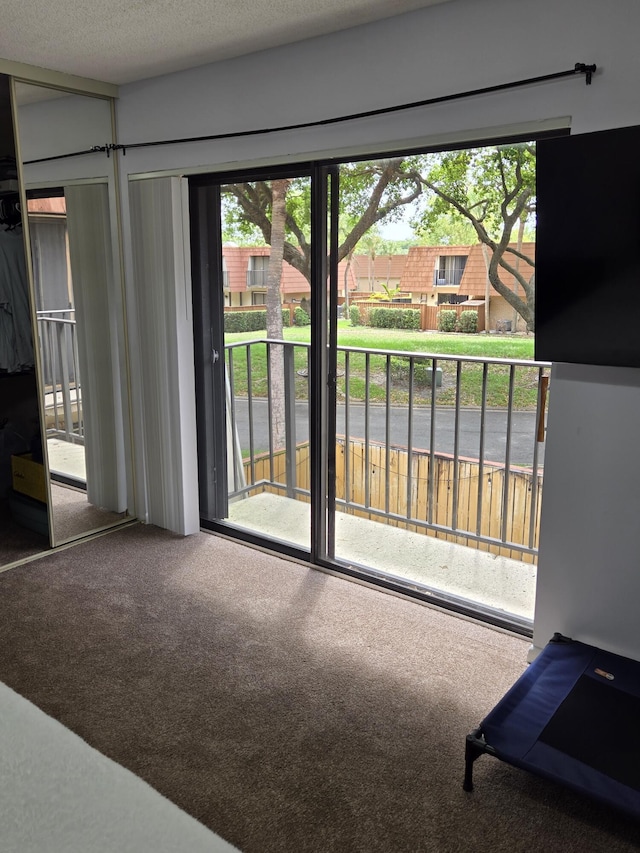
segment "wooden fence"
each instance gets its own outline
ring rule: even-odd
[[[469,306],[461,304],[433,306],[422,303],[397,303],[381,301],[362,301],[358,300],[349,303],[359,308],[362,324],[369,325],[370,310],[381,307],[399,309],[411,309],[420,311],[420,331],[435,331],[438,327],[438,314],[440,310],[455,310],[458,318],[462,312],[468,310],[478,311],[478,332],[485,331],[485,308],[484,304]]]
[[[349,441],[349,484],[345,483],[346,457],[347,449],[344,439],[338,439],[336,447],[336,498],[365,506],[365,483],[369,483],[369,506],[373,509],[394,514],[403,518],[388,518],[348,505],[337,510],[412,531],[527,562],[536,563],[536,555],[523,553],[515,549],[475,541],[465,536],[464,531],[476,534],[477,528],[480,469],[478,461],[458,459],[457,534],[423,529],[410,519],[427,520],[430,455],[422,450],[411,453],[411,488],[409,514],[407,500],[408,451],[401,449],[390,449],[388,503],[386,482],[387,470],[386,447],[370,443],[367,467],[365,442],[356,440]],[[535,501],[532,501],[533,475],[528,469],[510,469],[509,476],[506,533],[506,541],[528,547],[531,515],[534,511],[534,549],[538,547],[539,518],[542,494],[542,472],[538,473]],[[505,472],[503,467],[483,464],[480,535],[500,539],[502,531]],[[432,523],[448,527],[453,523],[454,462],[451,456],[436,453],[434,460]],[[296,484],[299,489],[309,490],[309,445],[298,446],[296,461]],[[266,455],[254,459],[255,481],[270,480],[270,458]],[[286,481],[286,455],[282,452],[274,456],[274,481],[283,485]],[[282,490],[266,485],[263,490],[282,494]],[[249,462],[245,460],[245,474],[249,481]],[[308,500],[308,496],[298,496],[303,500]]]

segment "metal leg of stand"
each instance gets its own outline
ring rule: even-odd
[[[481,729],[477,729],[467,735],[465,749],[465,772],[463,785],[463,789],[468,792],[473,791],[473,765],[476,759],[487,751],[487,747],[481,733]]]

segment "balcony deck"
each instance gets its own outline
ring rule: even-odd
[[[50,471],[54,476],[57,474],[66,478],[75,479],[86,481],[85,451],[83,445],[69,442],[56,438],[47,438],[47,448]]]
[[[523,562],[348,514],[336,512],[336,554],[342,562],[375,567],[376,571],[465,599],[484,606],[532,621],[535,601],[536,566]],[[304,547],[309,548],[310,504],[266,492],[257,495],[231,501],[229,521],[235,525]]]
[[[336,515],[336,554],[342,562],[374,567],[375,571],[399,579],[404,583],[411,582],[474,602],[483,606],[532,621],[535,601],[536,569],[534,565],[359,517],[339,511]],[[254,496],[231,500],[229,521],[233,524],[287,542],[309,548],[310,504],[266,492]],[[48,440],[51,469],[68,476],[84,478],[84,448],[55,439]]]

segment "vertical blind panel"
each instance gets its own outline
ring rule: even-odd
[[[134,281],[138,319],[142,383],[144,462],[149,522],[183,535],[199,531],[193,331],[189,245],[187,181],[179,178],[157,178],[132,182],[130,186],[130,201],[133,248]]]
[[[127,510],[126,474],[121,396],[121,380],[117,347],[117,301],[115,297],[108,190],[106,183],[65,187],[70,263],[76,313],[78,352],[85,436],[87,495],[89,502],[117,513]]]

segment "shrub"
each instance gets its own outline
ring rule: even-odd
[[[413,379],[415,386],[425,386],[431,384],[432,366],[432,361],[429,359],[414,359],[413,364]],[[390,360],[390,371],[392,379],[408,382],[411,375],[410,358],[406,357],[392,357]]]
[[[437,320],[438,330],[444,332],[454,332],[456,328],[457,318],[457,313],[455,310],[443,309],[439,311]]]
[[[421,318],[420,310],[414,309],[403,309],[402,314],[405,322],[404,323],[403,328],[414,330],[420,330]]]
[[[467,333],[477,333],[478,329],[478,312],[474,310],[465,310],[461,312],[456,325],[456,331]]]
[[[301,307],[296,307],[294,311],[294,326],[306,326],[310,325],[311,320],[309,315],[306,310]]]
[[[377,308],[371,310],[369,316],[369,323],[373,328],[407,329],[418,330],[420,327],[420,310],[409,309]]]
[[[349,313],[350,321],[352,326],[358,326],[362,324],[360,310],[357,305],[350,306]]]
[[[224,313],[224,331],[229,333],[238,332],[246,332],[262,330],[266,330],[267,326],[266,317],[267,315],[266,310],[256,310],[254,311],[233,311]],[[290,313],[288,309],[283,309],[282,313],[283,327],[290,327]]]
[[[241,311],[225,312],[224,317],[224,328],[225,332],[244,332],[262,330],[266,330],[266,310],[257,311]]]

